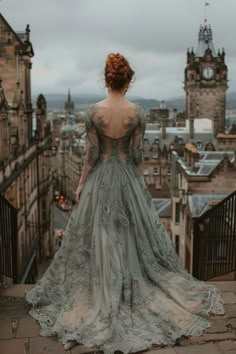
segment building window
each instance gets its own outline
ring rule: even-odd
[[[176,203],[175,206],[175,223],[178,224],[179,224],[180,218],[180,203]]]
[[[153,175],[158,175],[159,173],[159,171],[158,167],[154,167],[153,170]]]
[[[155,144],[159,144],[159,138],[155,138],[154,141]]]
[[[167,175],[171,175],[171,168],[169,166],[167,169]]]
[[[144,160],[148,160],[149,159],[149,155],[146,151],[144,154]]]
[[[153,152],[153,157],[154,159],[158,159],[158,152]]]
[[[179,235],[175,235],[175,249],[178,256],[179,254]]]
[[[149,175],[148,170],[148,168],[144,168],[144,175],[147,176]]]
[[[144,145],[148,145],[149,141],[148,138],[144,138]]]

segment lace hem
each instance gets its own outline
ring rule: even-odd
[[[129,322],[127,326],[119,320],[112,321],[115,328],[109,327],[109,319],[104,317],[104,325],[102,329],[104,336],[101,340],[94,340],[96,333],[93,325],[82,324],[78,334],[75,328],[72,333],[64,329],[60,323],[54,322],[51,317],[41,312],[36,306],[30,310],[29,314],[40,323],[41,329],[40,336],[52,336],[57,335],[63,344],[75,340],[79,345],[83,345],[87,347],[92,347],[96,346],[98,350],[102,350],[106,354],[114,354],[116,350],[123,352],[124,354],[133,353],[143,350],[149,349],[154,345],[174,345],[177,339],[179,339],[183,336],[201,336],[205,330],[211,326],[212,322],[207,317],[209,313],[216,314],[224,314],[223,300],[219,289],[213,287],[208,290],[208,301],[201,311],[201,315],[195,314],[184,328],[180,330],[172,327],[168,322],[163,329],[164,322],[160,323],[161,333],[155,334],[158,323],[149,314],[141,310],[144,306],[136,312],[144,312],[142,315],[148,324],[148,334],[135,334],[137,328],[141,328],[144,326],[142,322],[134,324],[133,329]],[[25,291],[26,300],[34,305],[38,302],[38,297],[30,296],[29,291]],[[142,305],[146,305],[151,304],[151,299]],[[134,335],[129,334],[134,329]],[[121,333],[117,330],[122,327]],[[153,327],[153,332],[149,329]],[[133,310],[136,311],[135,305]],[[114,338],[114,331],[116,334]],[[145,328],[143,332],[145,333]],[[122,334],[124,334],[123,339]]]

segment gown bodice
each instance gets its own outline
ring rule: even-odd
[[[85,160],[87,160],[90,164],[94,165],[98,160],[102,161],[115,156],[124,161],[133,161],[137,166],[142,159],[142,141],[145,129],[144,111],[140,107],[136,105],[133,111],[125,116],[123,115],[120,120],[118,129],[117,129],[106,123],[106,116],[101,115],[97,110],[94,104],[88,112],[85,123],[87,135],[87,147]]]
[[[131,157],[130,153],[130,149],[131,133],[126,135],[119,138],[113,138],[105,135],[101,135],[99,140],[100,142],[100,160],[104,160],[110,157],[111,156],[116,156],[123,160],[129,161]]]

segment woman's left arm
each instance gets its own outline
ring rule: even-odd
[[[99,141],[96,128],[93,121],[93,110],[91,109],[87,112],[85,120],[85,126],[87,137],[87,141],[85,151],[85,158],[81,176],[80,179],[78,187],[75,194],[75,200],[78,204],[79,200],[80,194],[83,188],[83,186],[85,182],[90,171],[93,167],[97,161],[99,157]]]

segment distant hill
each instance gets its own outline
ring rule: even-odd
[[[48,110],[64,110],[64,104],[67,99],[67,94],[45,94],[45,96],[47,103]],[[80,96],[72,95],[72,99],[76,107],[85,105],[85,106],[99,101],[100,100],[104,99],[104,96],[98,95],[87,95],[85,94]],[[134,102],[141,105],[144,109],[148,110],[153,107],[160,107],[160,100],[152,99],[147,99],[139,97],[134,97],[130,96],[129,99]],[[167,107],[171,108],[175,108],[179,111],[185,111],[185,96],[182,97],[170,98],[165,101]],[[229,92],[226,97],[226,103],[227,109],[236,109],[236,92]],[[33,95],[32,99],[35,104],[37,96]]]

